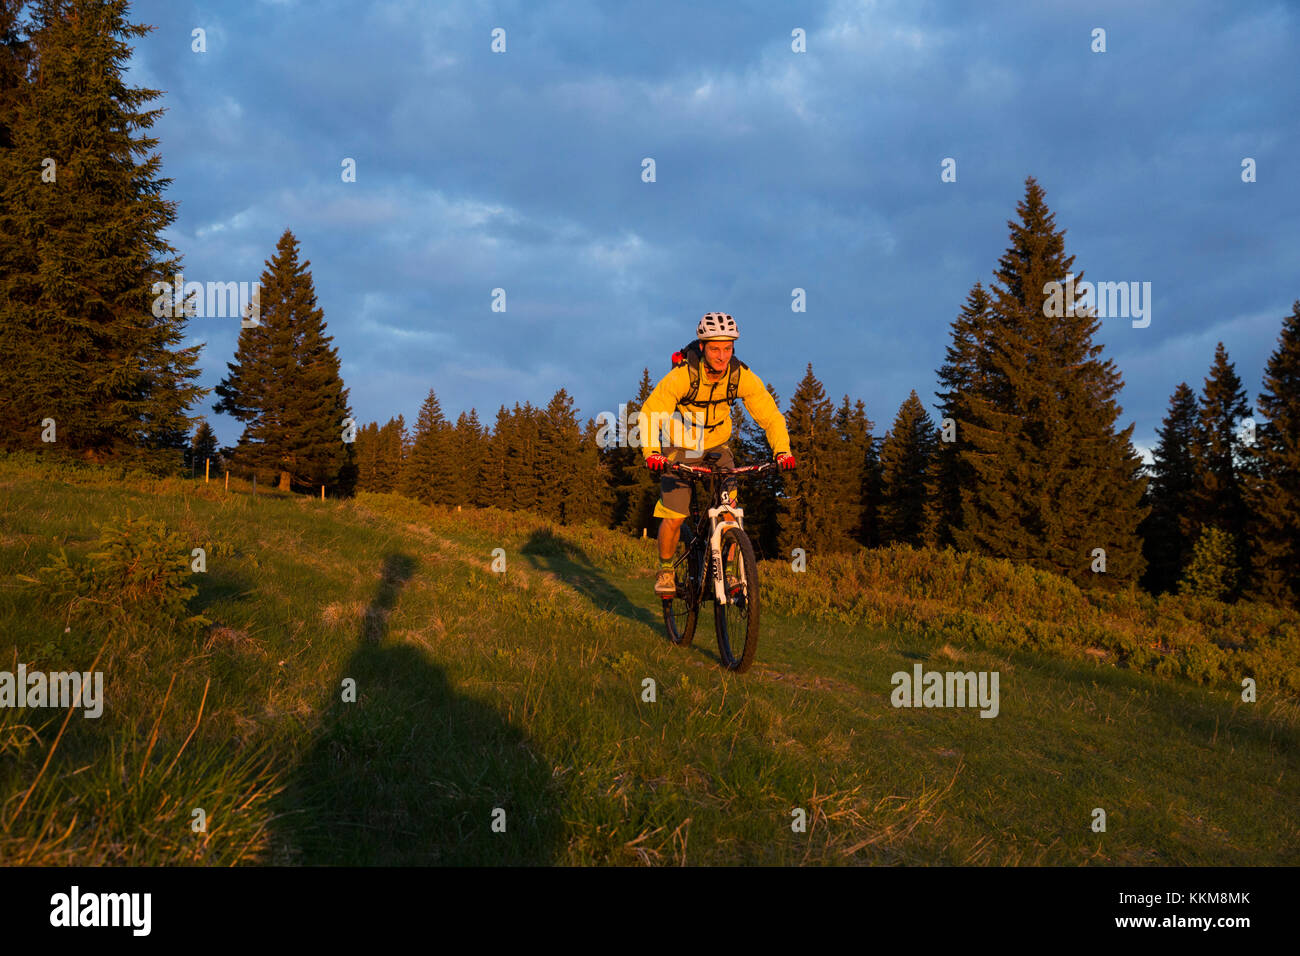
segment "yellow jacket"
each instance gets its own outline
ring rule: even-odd
[[[689,390],[689,368],[684,362],[670,371],[654,388],[636,418],[645,458],[661,450],[660,427],[668,427],[668,447],[701,450],[723,444],[730,438],[732,430],[730,407],[724,400],[705,408],[678,405]],[[784,418],[762,381],[749,368],[741,368],[738,386],[738,397],[757,424],[764,430],[769,444],[775,454],[789,453],[790,449],[789,436]],[[728,375],[725,371],[715,382],[710,382],[707,367],[701,362],[698,401],[726,398]]]

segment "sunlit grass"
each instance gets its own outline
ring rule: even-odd
[[[708,608],[693,648],[668,646],[652,589],[651,544],[596,528],[556,528],[531,515],[431,509],[392,495],[338,502],[250,493],[246,486],[65,473],[0,459],[0,669],[86,670],[100,653],[106,708],[98,721],[57,710],[0,708],[0,859],[29,864],[922,864],[1295,864],[1297,706],[1261,671],[1259,701],[1248,705],[1223,671],[1204,686],[1146,660],[1116,668],[1117,651],[1088,655],[1110,629],[1147,641],[1143,604],[1109,606],[1018,570],[977,567],[960,590],[952,591],[961,558],[900,552],[811,562],[802,576],[775,561],[762,564],[766,607],[755,668],[737,677],[718,668]],[[98,526],[123,513],[149,516],[214,554],[188,607],[214,623],[197,636],[154,625],[111,637],[85,625],[67,631],[57,606],[21,583],[61,548],[82,561],[99,540]],[[894,709],[890,676],[919,662],[928,670],[998,670],[1001,713],[990,721],[973,709]],[[1212,641],[1236,625],[1230,611],[1194,636],[1195,612],[1185,610],[1169,626],[1170,640]],[[494,548],[506,551],[506,573],[491,571]],[[1106,810],[1106,832],[1091,830],[1094,809]],[[204,810],[207,831],[195,831],[195,809]]]

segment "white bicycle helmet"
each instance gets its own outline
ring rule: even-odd
[[[697,338],[701,340],[715,340],[719,339],[732,340],[738,339],[738,329],[737,324],[731,315],[719,312],[712,312],[703,316],[697,327]]]

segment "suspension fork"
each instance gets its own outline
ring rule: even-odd
[[[732,525],[739,529],[743,528],[743,509],[729,504],[721,504],[709,509],[708,514],[711,523],[710,546],[713,562],[713,581],[716,599],[719,604],[727,604],[724,585],[723,560],[721,545],[721,539],[725,530]],[[739,582],[744,586],[744,561],[739,562]]]

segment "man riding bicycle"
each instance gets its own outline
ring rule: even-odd
[[[697,342],[674,358],[674,367],[654,388],[638,415],[639,430],[644,439],[645,466],[661,473],[661,497],[653,513],[662,519],[658,533],[659,571],[655,585],[656,595],[672,595],[676,588],[673,563],[681,526],[689,511],[691,487],[687,480],[664,470],[669,463],[697,461],[710,452],[720,452],[717,467],[735,468],[728,444],[732,429],[730,403],[738,398],[765,433],[776,460],[786,470],[795,468],[785,419],[761,380],[732,354],[739,330],[731,314],[707,313],[696,327]],[[669,446],[661,453],[659,423],[669,421]],[[727,488],[734,507],[737,495],[733,482]]]

